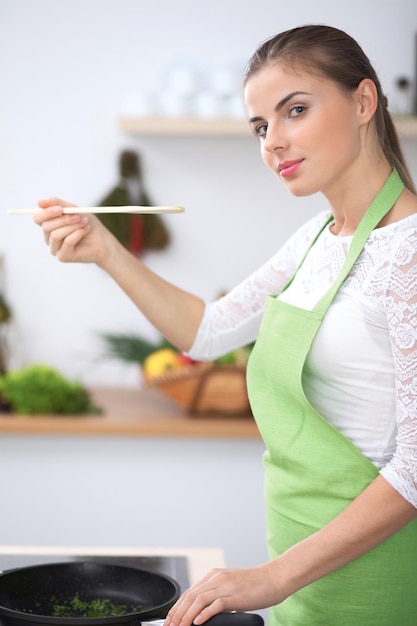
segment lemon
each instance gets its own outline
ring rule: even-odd
[[[164,348],[156,351],[149,355],[144,361],[143,366],[144,374],[150,377],[160,375],[169,371],[178,369],[182,367],[181,359],[179,354],[173,350],[168,348]]]

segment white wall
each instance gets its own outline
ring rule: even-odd
[[[177,283],[209,299],[233,285],[269,257],[286,236],[309,215],[323,206],[323,199],[293,200],[262,165],[254,139],[198,139],[136,138],[121,134],[116,123],[125,96],[136,89],[153,90],[167,66],[177,60],[193,58],[209,67],[219,63],[245,63],[258,43],[276,32],[306,22],[325,22],[345,29],[359,40],[376,66],[389,97],[394,93],[394,80],[401,74],[413,76],[414,33],[417,29],[417,6],[414,0],[372,0],[337,3],[326,0],[299,0],[296,4],[269,0],[257,0],[256,4],[237,0],[192,1],[146,0],[0,0],[0,249],[6,256],[7,295],[13,307],[26,362],[45,361],[90,384],[137,384],[136,370],[102,360],[96,332],[133,330],[153,338],[155,332],[104,274],[94,267],[62,266],[51,257],[30,217],[6,215],[7,208],[35,206],[37,199],[54,194],[80,204],[95,204],[116,184],[117,158],[121,148],[134,147],[143,155],[147,186],[155,203],[186,205],[185,215],[166,217],[174,241],[168,251],[147,256],[146,262]],[[414,141],[406,147],[413,159],[413,171],[417,172]]]
[[[138,547],[218,547],[224,550],[226,561],[231,568],[255,565],[266,560],[262,454],[264,447],[260,440],[242,440],[230,441],[213,439],[203,440],[139,438],[75,437],[37,437],[3,436],[0,440],[0,543],[4,545],[28,545]]]

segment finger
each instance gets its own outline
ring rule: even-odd
[[[189,599],[188,591],[183,594],[175,604],[171,608],[165,619],[164,626],[179,626],[181,623],[181,626],[190,626],[184,620],[185,615],[189,609],[190,605],[193,600]],[[194,616],[190,618],[190,624],[192,623],[193,619],[198,613],[197,611]]]
[[[62,206],[56,204],[52,206],[44,209],[40,211],[36,211],[33,216],[33,220],[34,220],[36,224],[40,225],[47,221],[63,214]]]
[[[182,624],[195,624],[199,626],[203,624],[208,620],[217,614],[227,612],[229,611],[227,598],[222,597],[220,598],[217,597],[211,601],[205,600],[204,604],[207,605],[199,609],[197,604],[193,606],[186,612],[181,621]]]
[[[57,197],[51,197],[46,199],[42,199],[38,201],[38,206],[43,209],[44,209],[57,205],[63,207],[72,207],[77,206],[73,204],[65,201]]]
[[[33,218],[36,224],[44,227],[45,233],[66,224],[73,223],[82,222],[87,216],[76,213],[66,214],[63,213],[63,208],[57,204],[52,207],[34,212]],[[62,218],[58,222],[58,218]]]
[[[204,585],[201,581],[186,591],[171,609],[168,614],[165,622],[166,626],[190,626],[193,622],[201,624],[214,615],[220,612],[231,609],[228,603],[229,599],[225,590],[221,591],[215,583],[214,577],[211,577]],[[195,622],[198,617],[199,621]]]
[[[43,231],[45,242],[49,245],[52,233],[56,241],[64,238],[81,226],[82,227],[88,222],[88,218],[77,214],[65,215],[61,215],[55,216],[54,213],[52,218],[43,220],[41,217],[39,220],[39,225],[41,225]],[[50,209],[45,209],[46,213]]]
[[[90,225],[83,221],[83,225],[77,225],[52,231],[49,238],[49,245],[51,254],[57,257],[59,261],[67,262],[76,260],[76,248],[90,229]]]
[[[53,244],[54,249],[58,249],[64,239],[80,228],[84,228],[88,221],[88,217],[79,215],[75,216],[64,216],[66,215],[45,221],[42,225],[42,229],[45,240],[48,245]]]
[[[166,617],[165,626],[169,626],[171,622],[173,623],[177,620],[179,615],[183,615],[195,596],[198,595],[199,590],[204,589],[204,584],[208,582],[213,576],[213,570],[211,570],[201,579],[196,582],[187,589],[170,609]],[[178,620],[179,623],[182,620]]]

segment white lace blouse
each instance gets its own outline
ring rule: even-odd
[[[384,478],[410,502],[417,507],[417,214],[373,231],[362,253],[329,309],[317,335],[305,366],[304,385],[307,397],[318,412],[350,439],[379,469]],[[279,294],[295,270],[307,247],[329,216],[328,212],[322,212],[301,227],[270,260],[220,300],[207,304],[204,316],[190,353],[193,358],[211,359],[253,341],[256,337],[263,313],[265,299],[268,294]],[[291,286],[280,297],[296,306],[310,310],[334,281],[343,264],[352,237],[336,237],[326,227],[308,255]]]

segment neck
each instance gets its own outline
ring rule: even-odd
[[[346,173],[343,181],[338,180],[334,187],[324,191],[324,194],[329,202],[334,219],[334,223],[331,228],[333,234],[341,236],[350,236],[354,234],[358,225],[366,211],[385,183],[390,175],[392,170],[390,166],[384,161],[378,166],[374,164],[369,167],[359,167],[354,171]]]

